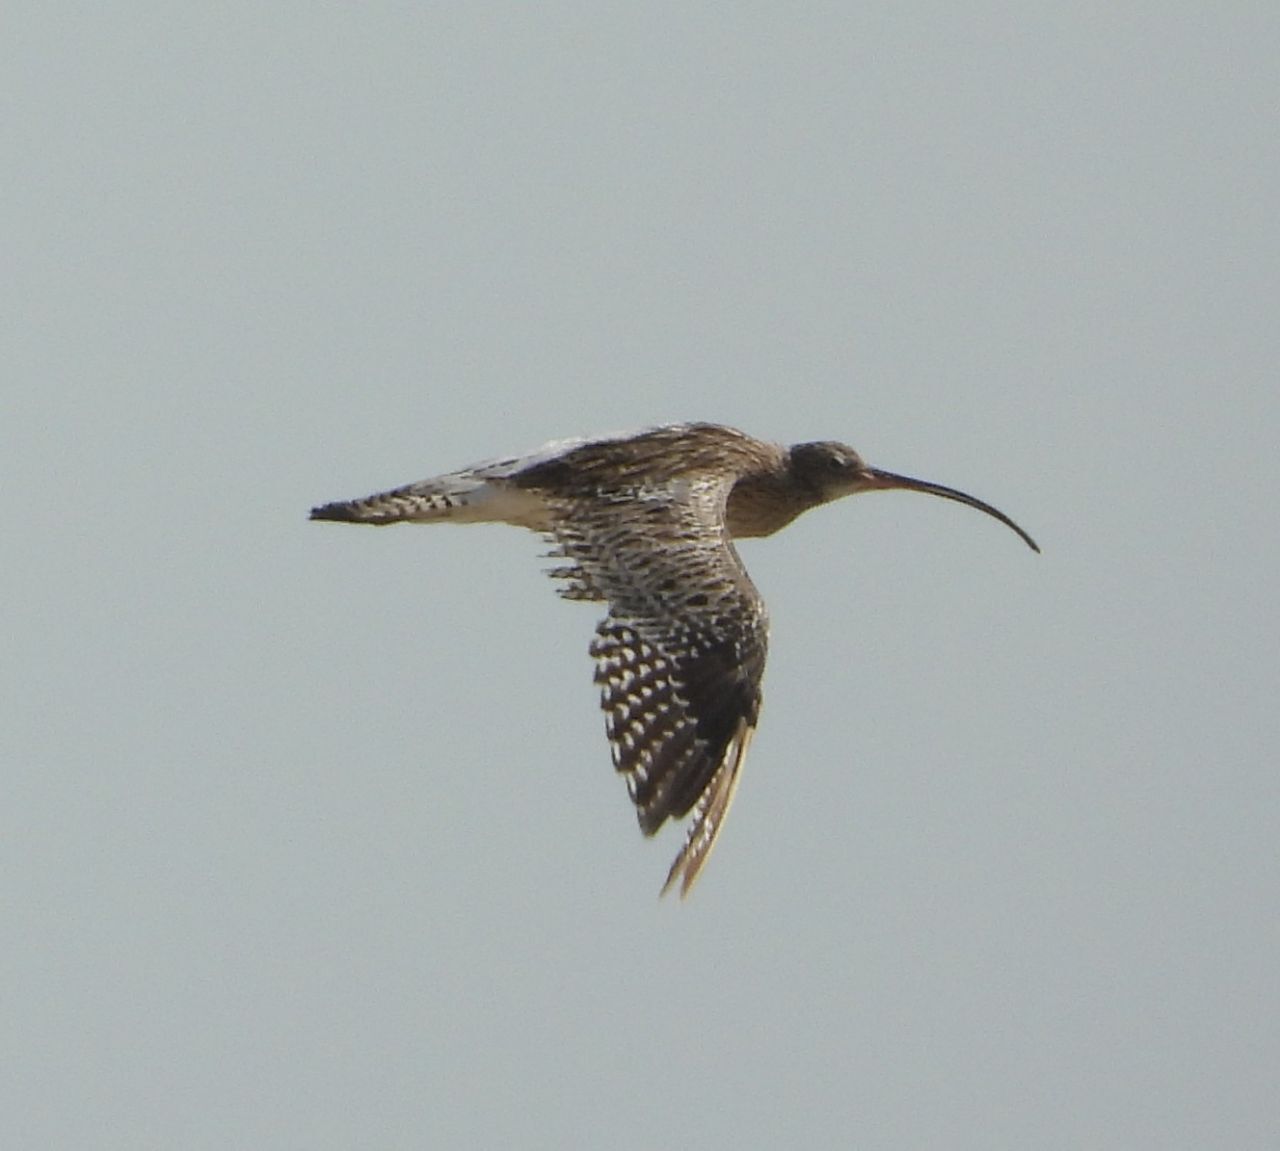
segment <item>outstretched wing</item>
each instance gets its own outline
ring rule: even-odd
[[[686,840],[670,871],[663,892],[679,882],[682,897],[692,888],[721,830],[758,717],[767,644],[767,613],[729,538],[723,519],[730,480],[684,478],[622,492],[596,491],[589,496],[570,497],[553,533],[557,555],[569,562],[551,573],[570,582],[561,592],[569,598],[606,600],[610,606],[591,647],[615,766],[624,775],[644,833],[651,836],[667,820],[693,814]]]

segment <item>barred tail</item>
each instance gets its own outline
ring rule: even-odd
[[[456,473],[405,486],[359,499],[331,503],[311,509],[310,519],[380,525],[401,522],[509,522],[542,530],[546,508],[536,497],[474,473]]]

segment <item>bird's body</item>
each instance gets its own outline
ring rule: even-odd
[[[369,497],[315,508],[312,519],[383,524],[398,522],[505,522],[528,528],[548,537],[561,564],[551,570],[564,597],[609,603],[591,646],[616,770],[625,775],[643,832],[651,835],[669,818],[694,817],[663,891],[678,882],[684,895],[698,877],[724,821],[758,717],[768,634],[767,612],[734,547],[734,539],[771,535],[807,509],[857,491],[896,487],[914,488],[973,505],[1013,527],[1033,549],[1035,542],[1002,513],[958,491],[868,468],[852,449],[833,443],[802,444],[788,449],[716,424],[679,424],[587,440],[555,441],[530,454],[492,461]]]

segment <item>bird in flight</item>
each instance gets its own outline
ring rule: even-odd
[[[548,538],[562,597],[608,604],[590,647],[615,768],[625,777],[642,832],[652,836],[668,819],[693,818],[661,892],[676,886],[686,896],[704,867],[724,823],[759,715],[768,633],[767,611],[734,546],[734,540],[771,535],[811,508],[854,493],[895,489],[925,492],[974,507],[1011,528],[1033,551],[1040,551],[1032,537],[1001,511],[959,490],[869,467],[852,448],[837,442],[808,442],[786,448],[717,424],[697,423],[661,426],[627,434],[552,442],[531,453],[491,461],[360,499],[330,503],[311,510],[310,519],[370,524],[503,522],[528,528]]]

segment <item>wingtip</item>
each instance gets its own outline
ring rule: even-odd
[[[705,867],[717,842],[740,781],[740,771],[756,728],[744,717],[739,722],[737,730],[726,749],[724,759],[699,800],[683,846],[674,861],[659,896],[663,896],[679,881],[681,901],[687,898]]]
[[[676,885],[678,879],[680,882],[679,898],[683,901],[687,897],[693,886],[700,868],[691,868],[686,866],[687,851],[682,849],[670,868],[668,875],[659,893],[659,899],[664,898]]]

